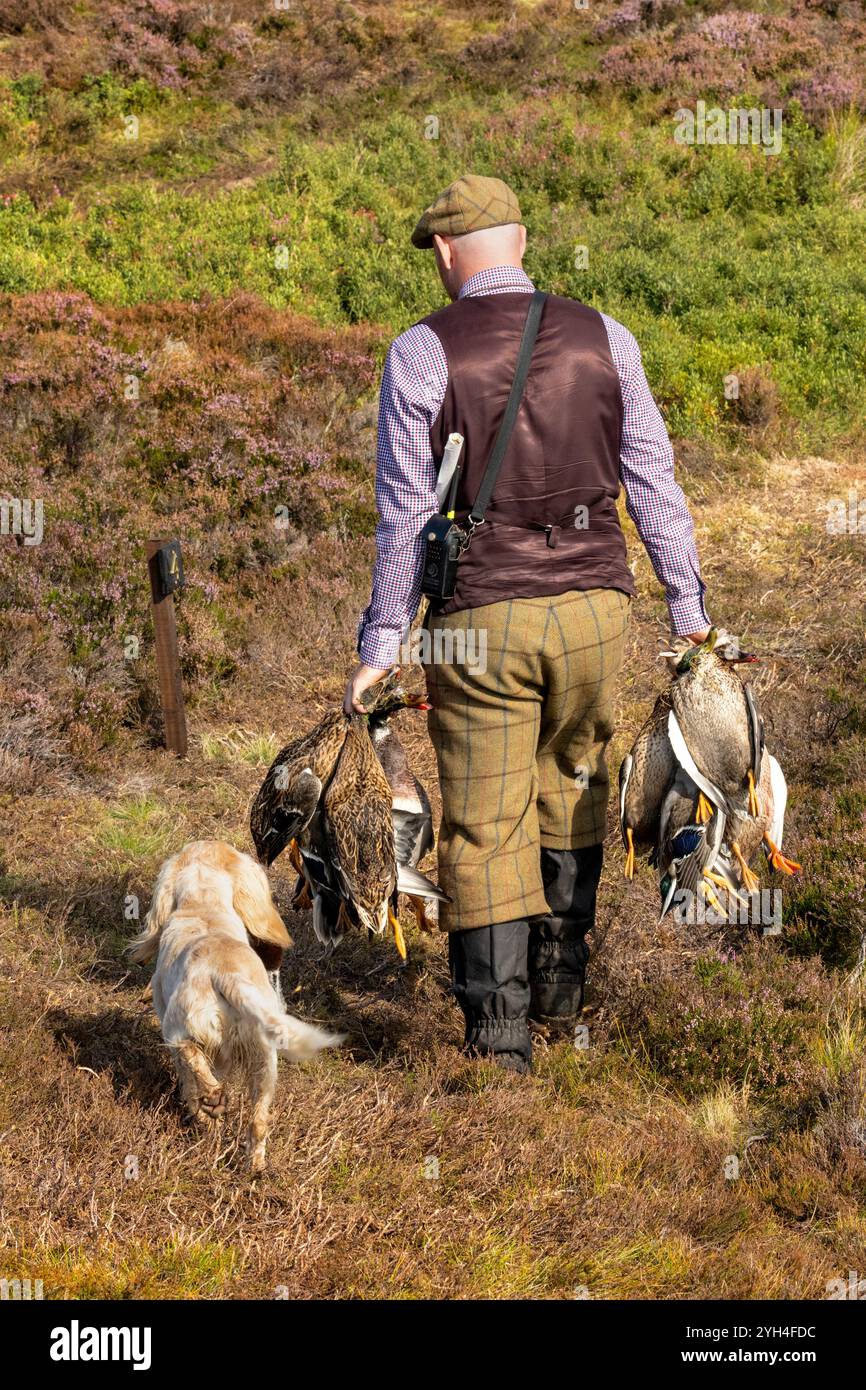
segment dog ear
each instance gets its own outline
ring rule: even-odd
[[[291,948],[292,941],[284,924],[273,903],[269,883],[264,870],[247,856],[239,856],[240,862],[233,870],[233,906],[250,936],[279,947],[283,950]]]
[[[284,952],[280,946],[248,935],[249,946],[262,961],[267,971],[276,972],[280,970]]]
[[[174,908],[175,883],[179,856],[176,855],[165,861],[160,870],[142,932],[127,948],[126,954],[133,963],[145,964],[154,958],[158,952],[160,935]]]

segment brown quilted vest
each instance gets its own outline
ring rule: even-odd
[[[600,587],[635,592],[615,503],[620,489],[619,463],[623,410],[618,376],[600,313],[578,301],[550,295],[545,304],[522,403],[486,517],[460,561],[455,596],[433,610],[448,613],[511,598],[541,596]],[[429,433],[435,460],[441,459],[448,435],[456,431],[463,435],[462,471],[457,500],[457,520],[464,520],[475,499],[509,393],[530,296],[520,291],[460,299],[422,321],[439,337],[448,363],[448,384],[442,408]]]

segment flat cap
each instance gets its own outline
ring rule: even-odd
[[[445,236],[459,236],[479,230],[515,223],[521,223],[522,217],[516,196],[501,179],[471,174],[458,178],[424,211],[413,232],[411,239],[414,246],[424,249],[432,247],[434,233]]]

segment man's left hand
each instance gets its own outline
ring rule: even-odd
[[[371,687],[383,678],[391,668],[380,669],[361,663],[356,669],[349,681],[345,691],[343,705],[344,711],[348,714],[355,712],[364,714],[365,710],[360,697]]]

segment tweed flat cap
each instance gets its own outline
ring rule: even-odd
[[[425,250],[433,246],[433,233],[445,236],[458,236],[483,229],[521,222],[522,218],[517,197],[501,179],[477,175],[466,175],[457,179],[424,211],[413,232],[411,239],[414,246]]]

